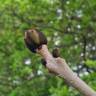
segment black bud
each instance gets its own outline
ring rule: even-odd
[[[58,48],[54,48],[56,49],[53,49],[52,53],[53,57],[58,58],[56,57],[60,57],[60,52]]]
[[[41,47],[43,44],[47,44],[47,40],[44,34],[43,33],[38,31],[39,30],[33,29],[31,29],[25,32],[25,42],[29,50],[30,50],[35,53],[36,53],[36,49],[41,48]]]
[[[46,63],[45,59],[41,59],[41,63],[46,67]]]

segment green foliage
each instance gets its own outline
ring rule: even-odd
[[[63,95],[68,96],[69,96],[69,92],[67,87],[65,86],[61,87],[60,85],[60,88],[51,88],[50,91],[52,95],[50,96],[65,96]]]
[[[27,49],[25,44],[24,41],[24,33],[26,29],[33,28],[37,28],[41,31],[43,31],[46,36],[48,40],[48,46],[50,50],[55,47],[59,47],[61,51],[61,56],[66,59],[66,60],[71,68],[87,82],[92,88],[96,90],[96,56],[96,4],[96,0],[0,0],[0,96],[81,96],[81,94],[67,85],[66,84],[63,80],[59,78],[59,79],[54,76],[49,74],[47,70],[42,66],[40,61],[41,57],[37,55],[32,53]]]
[[[86,60],[86,65],[90,66],[88,67],[93,67],[93,69],[96,65],[96,59],[95,61],[91,60]]]

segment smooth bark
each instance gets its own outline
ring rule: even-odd
[[[54,73],[55,74],[56,74],[61,77],[65,79],[69,84],[75,88],[85,96],[96,96],[96,92],[91,88],[82,80],[73,72],[65,61],[65,60],[59,57],[58,58],[54,58],[48,50],[47,46],[46,45],[42,45],[42,48],[38,50],[37,49],[37,53],[39,53],[46,61],[46,68],[48,68],[48,70]]]

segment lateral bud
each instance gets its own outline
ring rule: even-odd
[[[52,52],[53,57],[55,58],[60,57],[60,52],[59,48],[54,48]]]
[[[42,57],[41,62],[46,68],[46,63],[47,63],[45,59],[43,58]]]

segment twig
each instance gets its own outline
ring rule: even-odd
[[[46,65],[46,66],[49,70],[50,71],[65,79],[65,80],[75,88],[79,90],[79,92],[80,92],[86,96],[96,96],[96,92],[92,89],[83,81],[71,70],[65,61],[65,60],[59,57],[55,59],[53,58],[51,54],[48,50],[47,46],[46,45],[42,45],[42,49],[38,50],[37,49],[37,53],[38,53],[45,59],[47,64]]]
[[[60,55],[56,54],[53,52],[55,54],[52,56],[47,47],[47,41],[43,33],[38,31],[39,30],[32,29],[30,30],[28,30],[25,35],[25,42],[30,51],[36,53],[40,54],[44,59],[46,62],[45,61],[46,65],[46,69],[47,67],[49,71],[55,74],[56,74],[61,77],[65,79],[68,83],[69,84],[75,88],[85,96],[96,96],[96,92],[92,89],[83,81],[73,72],[65,61],[65,60],[59,57],[59,56]],[[57,58],[52,57],[55,55],[57,55],[59,55],[55,57]]]

